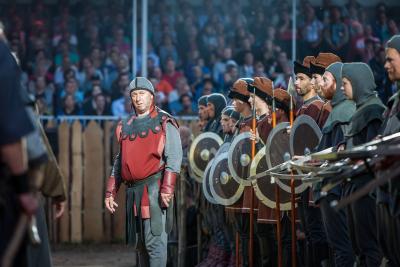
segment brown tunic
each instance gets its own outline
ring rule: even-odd
[[[330,112],[332,108],[331,109],[330,102],[328,105],[317,96],[316,96],[306,101],[305,101],[298,111],[297,110],[296,117],[297,117],[301,115],[307,115],[311,117],[317,122],[318,126],[322,129]]]
[[[303,105],[297,112],[296,116],[304,115],[302,114],[308,115],[314,119],[317,123],[320,128],[321,129],[322,129],[332,109],[332,107],[330,101],[324,102],[317,96],[314,97],[306,101]],[[314,205],[314,203],[312,194],[312,190],[310,190],[309,201],[309,205]]]

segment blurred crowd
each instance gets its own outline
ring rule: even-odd
[[[174,115],[197,115],[197,98],[215,92],[226,94],[234,81],[241,77],[265,76],[274,81],[275,87],[286,88],[288,79],[292,74],[291,50],[292,38],[292,14],[291,1],[248,1],[245,5],[240,1],[223,0],[219,1],[204,0],[201,6],[192,6],[187,1],[179,0],[171,6],[162,1],[150,1],[147,51],[148,75],[157,90],[156,101],[159,106]],[[106,115],[123,116],[131,112],[131,102],[129,98],[129,83],[136,74],[132,73],[132,12],[131,1],[103,1],[106,5],[94,5],[86,1],[76,1],[74,5],[62,0],[56,5],[48,5],[33,0],[31,4],[1,4],[0,9],[0,29],[7,37],[11,47],[18,57],[23,70],[23,84],[38,100],[41,115]],[[379,95],[385,103],[392,94],[394,87],[387,78],[383,65],[385,59],[384,44],[391,35],[399,34],[399,6],[389,8],[384,4],[367,8],[352,0],[343,6],[336,6],[333,1],[324,0],[322,6],[313,6],[307,1],[300,1],[297,7],[297,58],[324,52],[332,52],[338,55],[345,61],[363,61],[370,65],[374,73]],[[137,59],[138,76],[141,68],[141,50],[139,45]]]

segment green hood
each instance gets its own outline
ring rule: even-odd
[[[343,63],[337,62],[330,65],[326,68],[326,71],[330,72],[334,77],[336,81],[336,90],[331,101],[332,109],[331,113],[330,113],[322,130],[324,134],[331,132],[338,123],[345,124],[349,123],[356,109],[356,106],[354,102],[355,101],[347,100],[341,89],[342,85],[342,69]]]
[[[371,96],[376,95],[375,90],[376,86],[373,74],[370,68],[367,64],[359,62],[352,63],[347,63],[343,64],[342,71],[342,77],[350,80],[352,86],[353,92],[353,99],[356,104],[357,108],[363,105]]]
[[[215,108],[215,118],[219,118],[220,117],[223,110],[226,106],[226,99],[224,96],[224,95],[217,93],[213,93],[207,97],[207,102],[213,104]]]
[[[339,62],[335,62],[327,67],[325,71],[330,72],[334,77],[336,81],[336,90],[331,101],[332,108],[333,107],[346,100],[346,98],[341,89],[342,85],[342,71],[343,63]]]

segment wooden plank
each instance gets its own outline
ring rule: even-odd
[[[60,168],[66,180],[65,181],[67,194],[67,198],[66,202],[65,211],[63,215],[59,221],[59,238],[60,242],[70,242],[70,197],[69,193],[70,185],[70,125],[66,122],[62,122],[58,128],[58,144],[59,148],[58,157]]]
[[[107,180],[110,174],[111,170],[112,163],[111,148],[111,140],[112,136],[113,122],[111,121],[106,121],[104,125],[104,131],[103,129],[104,135],[104,162],[105,162],[103,185],[104,185],[103,196],[104,199],[106,188]],[[112,221],[111,214],[106,209],[103,200],[103,205],[104,227],[104,233],[103,240],[106,241],[111,241],[112,237],[112,231],[111,233],[112,225]]]
[[[104,157],[103,136],[103,132],[99,125],[94,121],[90,121],[85,130],[83,136],[84,175],[83,182],[83,191],[84,203],[83,207],[84,212],[83,217],[83,241],[101,241],[103,237],[103,198],[104,176]]]
[[[75,121],[72,126],[72,166],[71,199],[71,241],[79,243],[82,241],[82,174],[83,170],[82,165],[82,127],[80,121]]]
[[[55,120],[51,119],[52,120],[48,120],[46,124],[44,126],[45,129],[49,129],[56,128],[57,126]]]

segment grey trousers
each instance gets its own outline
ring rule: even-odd
[[[152,234],[151,229],[150,223],[150,219],[143,219],[143,238],[144,244],[139,245],[137,252],[138,257],[137,261],[138,261],[140,267],[162,267],[166,266],[167,262],[167,246],[168,238],[167,234],[165,230],[166,216],[166,210],[163,211],[162,219],[163,231],[160,236],[156,236]]]

